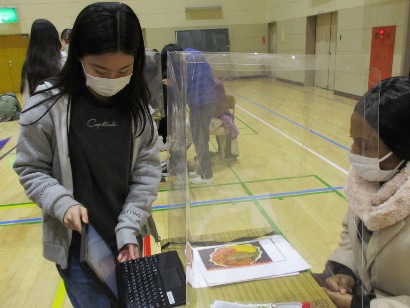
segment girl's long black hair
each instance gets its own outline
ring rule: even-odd
[[[61,65],[61,44],[58,31],[52,23],[45,19],[38,19],[33,22],[29,39],[29,44],[26,55],[26,58],[22,68],[20,92],[23,93],[26,85],[27,85],[29,94],[32,95],[39,84],[47,78],[57,75],[59,73]]]
[[[47,100],[57,97],[56,103],[62,95],[68,95],[69,100],[84,86],[86,82],[81,62],[82,57],[86,55],[96,55],[121,52],[134,56],[133,74],[128,85],[117,94],[126,97],[131,111],[136,129],[136,137],[141,135],[148,121],[151,128],[150,144],[153,140],[154,132],[153,120],[150,114],[148,105],[150,94],[143,73],[145,62],[145,50],[141,27],[138,18],[131,8],[125,4],[114,2],[101,2],[91,4],[83,9],[77,17],[72,29],[67,60],[63,68],[57,76],[49,80],[53,86],[35,93],[41,93],[57,88],[61,91]]]

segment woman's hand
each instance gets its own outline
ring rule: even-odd
[[[355,283],[354,279],[351,276],[342,274],[337,274],[326,279],[325,284],[327,289],[334,292],[340,292],[340,294],[347,294],[345,293],[351,294]]]
[[[346,294],[348,293],[343,294],[339,292],[336,291],[336,292],[331,291],[325,288],[322,289],[325,291],[325,292],[338,308],[350,308],[353,296],[350,294]]]
[[[323,288],[325,292],[338,308],[350,308],[351,303],[352,299],[352,293],[355,282],[351,276],[340,274],[327,278],[325,283],[327,287]]]
[[[117,258],[119,262],[122,262],[130,260],[134,260],[140,257],[139,254],[139,249],[138,245],[130,243],[122,247]]]
[[[66,212],[64,216],[63,221],[64,225],[68,228],[78,232],[81,233],[81,228],[83,223],[88,224],[89,220],[88,219],[88,213],[86,208],[79,204],[78,204],[69,208]]]

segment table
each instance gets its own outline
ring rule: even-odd
[[[208,307],[216,300],[244,303],[267,303],[290,302],[312,302],[311,307],[336,307],[316,282],[308,271],[304,271],[296,276],[257,280],[204,288],[193,288],[187,283],[187,302],[186,307]],[[216,236],[215,234],[209,235],[202,235],[199,237],[190,237],[193,243],[200,240],[207,241],[215,240],[228,242],[242,237],[245,235],[248,237],[266,235],[272,235],[271,230],[244,230]],[[185,267],[185,259],[184,255],[185,245],[181,243],[181,239],[170,241],[175,244],[166,245],[164,250],[177,250]]]

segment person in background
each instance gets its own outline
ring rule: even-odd
[[[190,182],[193,184],[213,184],[213,174],[209,148],[209,140],[210,136],[209,132],[211,120],[218,105],[219,91],[217,91],[217,81],[214,76],[210,65],[206,60],[200,51],[190,48],[183,50],[187,52],[186,56],[187,84],[187,101],[189,109],[189,121],[191,129],[192,140],[198,159],[198,167],[196,172],[189,172]]]
[[[2,94],[0,96],[0,122],[10,121],[17,120],[20,118],[20,114],[22,109],[20,104],[15,93],[9,92],[8,93]]]
[[[216,140],[218,145],[218,152],[214,153],[211,152],[211,154],[216,154],[221,155],[223,151],[225,155],[224,159],[236,158],[239,154],[239,149],[237,137],[239,134],[239,130],[236,125],[234,121],[234,117],[231,113],[229,109],[228,100],[223,83],[219,79],[215,77],[215,82],[216,84],[215,89],[217,96],[217,102],[215,110],[211,120],[210,133],[213,134],[221,127],[230,132],[225,135],[225,143],[226,143],[224,151],[222,149],[222,145],[220,141],[219,136],[216,136]]]
[[[116,2],[101,2],[88,5],[79,14],[73,26],[67,62],[57,76],[49,79],[38,88],[26,105],[21,115],[19,140],[14,167],[27,196],[42,209],[43,254],[46,259],[56,263],[57,269],[64,282],[67,293],[74,307],[110,307],[111,303],[104,290],[80,264],[81,225],[90,223],[112,249],[113,255],[119,262],[140,258],[142,251],[141,238],[151,233],[157,241],[158,235],[151,215],[152,205],[157,196],[161,176],[160,157],[157,141],[157,130],[149,111],[149,91],[143,75],[145,60],[145,51],[141,27],[138,18],[131,8],[125,4]]]
[[[162,136],[162,139],[165,146],[167,142],[168,131],[167,130],[167,89],[168,91],[167,84],[167,56],[168,52],[178,51],[182,51],[182,48],[176,44],[172,43],[165,45],[161,51],[161,62],[162,78],[163,88],[164,108],[165,116],[160,120],[158,129],[159,131],[159,135]]]
[[[155,113],[159,112],[160,105],[162,105],[162,92],[160,70],[160,56],[158,51],[151,50],[146,50],[146,58],[144,70],[144,76],[149,88],[150,92],[150,105]]]
[[[348,211],[343,221],[343,229],[339,246],[329,258],[324,273],[313,275],[337,307],[410,307],[410,166],[410,77],[393,77],[382,81],[367,92],[357,104],[351,117],[350,133],[353,140],[349,155],[349,159],[352,167],[348,174],[345,190],[348,203]]]
[[[168,137],[168,81],[167,71],[168,69],[167,65],[168,55],[169,52],[178,51],[182,51],[182,48],[176,44],[171,43],[164,46],[160,54],[161,60],[162,82],[163,97],[164,109],[164,115],[159,122],[158,129],[158,133],[160,136],[160,151],[167,151],[171,148],[171,143]],[[169,151],[169,158],[162,161],[162,170],[163,182],[165,179],[165,177],[169,175],[170,167],[170,163],[174,159]]]
[[[60,38],[62,47],[61,48],[62,57],[64,62],[65,62],[68,54],[70,39],[72,29],[68,28],[65,28],[61,33],[61,34]]]
[[[61,53],[61,44],[58,32],[55,26],[49,21],[45,19],[37,19],[32,24],[27,52],[25,61],[23,65],[21,76],[21,84],[20,91],[23,95],[24,102],[27,102],[29,98],[34,92],[37,86],[47,78],[57,75],[64,64]]]

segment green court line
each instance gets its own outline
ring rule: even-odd
[[[287,180],[291,179],[300,178],[314,177],[314,175],[295,176],[289,177],[274,178],[268,179],[259,180],[249,181],[244,182],[240,180],[240,179],[234,171],[232,169],[232,171],[235,175],[237,178],[239,182],[223,183],[219,184],[205,185],[190,187],[192,189],[197,189],[207,187],[214,187],[225,186],[238,185],[242,183],[250,184],[251,183],[259,183],[272,181],[283,180]]]
[[[254,132],[254,134],[259,134],[259,133],[244,121],[239,118],[240,117],[235,116],[235,120],[236,119],[240,122],[246,127],[250,129],[250,130]]]
[[[333,187],[332,186],[322,179],[317,175],[313,175],[315,178],[329,188]],[[340,191],[336,190],[334,192],[339,196],[346,201],[347,201],[347,200],[344,194],[343,195]]]
[[[2,224],[0,227],[0,228],[7,227],[12,227],[18,225],[36,225],[41,224],[41,221],[37,221],[39,222],[22,222],[16,223],[6,224]]]
[[[279,234],[283,235],[281,231],[266,212],[257,200],[254,200],[253,202],[262,215],[267,221],[272,228]],[[246,184],[241,181],[241,185],[244,190],[249,196],[253,196],[253,195],[249,189]],[[239,176],[237,174],[231,167],[230,165],[229,165],[232,171],[238,180],[241,180]]]
[[[201,204],[193,206],[192,209],[197,208],[210,206],[229,205],[235,205],[241,203],[252,202],[256,202],[270,200],[283,200],[291,198],[316,195],[334,193],[334,191],[323,191],[321,192],[303,193],[299,194],[295,194],[284,196],[275,196],[263,198],[260,198],[256,200],[243,200],[227,201],[211,203]],[[153,210],[153,212],[168,210],[172,209],[173,208],[160,208],[162,209]]]
[[[303,193],[295,195],[277,196],[263,198],[256,200],[252,200],[256,207],[269,224],[277,233],[282,235],[285,237],[278,227],[271,218],[266,212],[263,208],[259,201],[264,200],[271,200],[275,199],[282,200],[290,198],[331,193],[335,193],[344,199],[346,198],[338,190],[334,189],[329,191],[307,193]],[[270,181],[285,180],[299,178],[305,178],[312,177],[316,179],[328,188],[332,188],[332,186],[318,176],[314,174],[308,175],[287,177],[259,180],[244,182],[240,181],[240,179],[233,169],[231,168],[232,171],[240,182],[238,183],[234,183],[214,185],[214,186],[235,185],[241,185],[244,190],[248,196],[254,196],[246,184],[253,183],[257,183]],[[194,207],[212,206],[219,205],[228,204],[232,205],[232,202],[222,202],[218,203],[209,203],[202,205],[197,205]],[[251,200],[241,200],[235,201],[235,205],[237,203],[249,202]],[[200,187],[191,187],[194,188],[202,188]]]

